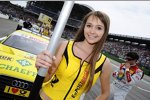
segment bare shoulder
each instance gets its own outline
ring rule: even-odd
[[[61,55],[62,56],[66,47],[68,43],[68,41],[66,40],[63,41],[62,40],[58,46],[56,54],[57,53],[56,55]]]
[[[103,72],[106,73],[111,73],[112,72],[112,68],[110,60],[107,58],[106,59],[103,66]]]
[[[66,47],[67,43],[68,45],[68,40],[63,40],[60,44],[60,46],[65,47]]]
[[[65,40],[61,42],[58,48],[62,50],[63,51],[64,51],[68,43],[68,40]]]

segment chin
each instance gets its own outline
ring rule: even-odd
[[[87,41],[90,45],[94,45],[99,41],[94,41],[90,40],[92,41],[88,40]]]

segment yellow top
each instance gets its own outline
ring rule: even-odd
[[[52,79],[45,85],[43,85],[42,89],[45,94],[50,98],[53,100],[79,100],[79,99],[83,92],[85,92],[87,83],[89,77],[88,62],[84,61],[81,65],[81,59],[78,57],[74,55],[73,51],[73,47],[74,43],[73,41],[69,41],[66,48],[65,52],[64,52],[62,60],[58,69]],[[96,63],[94,79],[93,83],[94,85],[99,76],[101,72],[104,61],[105,63],[106,56],[105,56],[102,54],[100,54],[100,58],[98,59]]]
[[[43,35],[48,36],[49,34],[49,27],[45,26],[47,27],[44,27],[43,31]]]

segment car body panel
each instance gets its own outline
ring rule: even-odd
[[[0,75],[5,75],[10,76],[16,78],[22,79],[23,78],[25,80],[33,82],[35,78],[36,77],[37,71],[35,67],[35,60],[25,59],[27,58],[17,56],[12,54],[10,54],[3,52],[0,51]]]
[[[35,66],[36,56],[36,54],[47,48],[48,42],[50,41],[46,38],[33,34],[32,33],[19,30],[18,30],[9,35],[5,40],[1,41],[0,46],[0,87],[0,98],[4,98],[11,97],[8,99],[16,99],[18,100],[18,98],[22,97],[21,100],[29,96],[29,92],[30,93],[33,86],[33,83],[37,74],[37,70]],[[25,83],[29,85],[28,88],[26,88],[20,87],[23,85],[16,86],[15,87],[13,83],[16,82],[16,81],[20,83]],[[26,93],[24,95],[20,94],[22,93]],[[12,39],[12,40],[8,42],[9,39]],[[15,38],[12,38],[14,36]],[[30,51],[25,51],[28,50]],[[18,42],[15,42],[16,41]],[[40,47],[37,47],[38,46]],[[32,49],[34,50],[31,50]]]

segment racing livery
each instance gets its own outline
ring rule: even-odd
[[[113,83],[111,85],[111,93],[112,93],[110,97],[111,99],[113,95],[114,96],[114,100],[125,100],[126,94],[127,96],[127,93],[131,90],[133,86],[137,84],[143,77],[144,74],[142,70],[138,68],[138,65],[137,64],[133,65],[132,64],[129,70],[127,70],[127,67],[126,69],[125,64],[121,64],[120,69],[115,71],[112,75],[114,79]],[[124,99],[122,99],[123,97]]]
[[[35,78],[37,74],[37,71],[34,65],[35,65],[35,62],[36,54],[40,52],[45,49],[46,49],[48,43],[48,39],[41,37],[31,33],[20,30],[14,32],[7,37],[7,39],[3,40],[0,44],[0,99],[11,100],[21,100],[26,99],[29,95],[31,91],[33,84]]]

